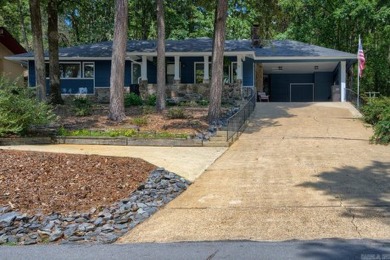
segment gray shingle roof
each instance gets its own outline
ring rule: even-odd
[[[356,55],[322,47],[289,40],[267,41],[263,48],[252,48],[250,40],[227,40],[225,46],[225,52],[244,53],[253,53],[255,57],[260,59],[265,58],[271,59],[277,57],[329,57],[349,59],[355,59]],[[85,58],[105,58],[110,59],[112,52],[112,41],[107,42],[102,42],[93,44],[83,45],[65,48],[61,48],[59,52],[60,58],[70,59]],[[211,53],[212,49],[212,39],[208,38],[196,38],[198,39],[175,40],[166,40],[166,53]],[[132,40],[127,42],[127,52],[131,54],[138,55],[142,53],[156,53],[156,40],[140,41],[136,41]],[[12,59],[17,60],[33,59],[33,52],[12,56]]]

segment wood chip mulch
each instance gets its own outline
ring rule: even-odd
[[[91,209],[109,205],[121,199],[125,198],[143,182],[147,179],[150,172],[157,167],[141,159],[113,157],[92,155],[78,155],[54,153],[30,152],[20,151],[0,150],[0,206],[10,206],[19,211],[26,213],[35,214],[39,213],[48,214],[52,212],[64,213],[77,212],[87,212]]]

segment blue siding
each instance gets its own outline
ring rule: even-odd
[[[276,102],[289,102],[290,100],[290,83],[314,83],[313,74],[271,74],[270,77],[270,85],[271,83],[270,92],[270,100]]]
[[[203,62],[205,58],[201,57],[182,57],[180,58],[181,64],[181,82],[184,83],[191,84],[189,83],[194,83],[194,63],[197,62]]]
[[[93,79],[61,79],[61,93],[64,94],[75,94],[80,93],[80,92],[79,88],[87,88],[87,93],[89,94],[93,94],[94,90]],[[47,80],[47,92],[49,95],[50,91],[49,80]]]
[[[315,86],[315,101],[330,101],[331,97],[331,87],[333,83],[333,72],[319,72],[314,74]]]
[[[29,86],[33,86],[32,87],[36,85],[35,69],[35,65],[34,61],[29,61],[28,64],[29,65],[28,68],[28,82]]]
[[[253,77],[254,79],[254,72],[253,59],[248,58],[247,57],[243,63],[243,86],[254,86]]]
[[[95,86],[98,87],[109,87],[110,85],[110,77],[111,61],[107,60],[108,61],[103,60],[105,61],[95,61]]]
[[[147,73],[148,83],[155,84],[157,83],[157,65],[155,61],[157,60],[153,59],[153,62],[149,61],[147,61]]]

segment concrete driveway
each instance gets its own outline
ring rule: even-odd
[[[145,222],[128,233],[118,242],[158,242],[220,240],[274,240],[336,238],[359,238],[390,239],[390,146],[369,145],[368,140],[372,133],[360,120],[355,118],[356,112],[349,104],[335,103],[258,103],[250,124],[240,139],[200,176],[188,190]]]

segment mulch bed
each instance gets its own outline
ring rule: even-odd
[[[92,208],[99,208],[113,203],[127,196],[146,180],[150,172],[157,167],[141,159],[113,157],[92,155],[78,155],[54,153],[31,152],[19,151],[0,150],[0,206],[10,206],[15,210],[32,214],[40,213],[47,214],[52,212],[63,213],[88,211]]]

